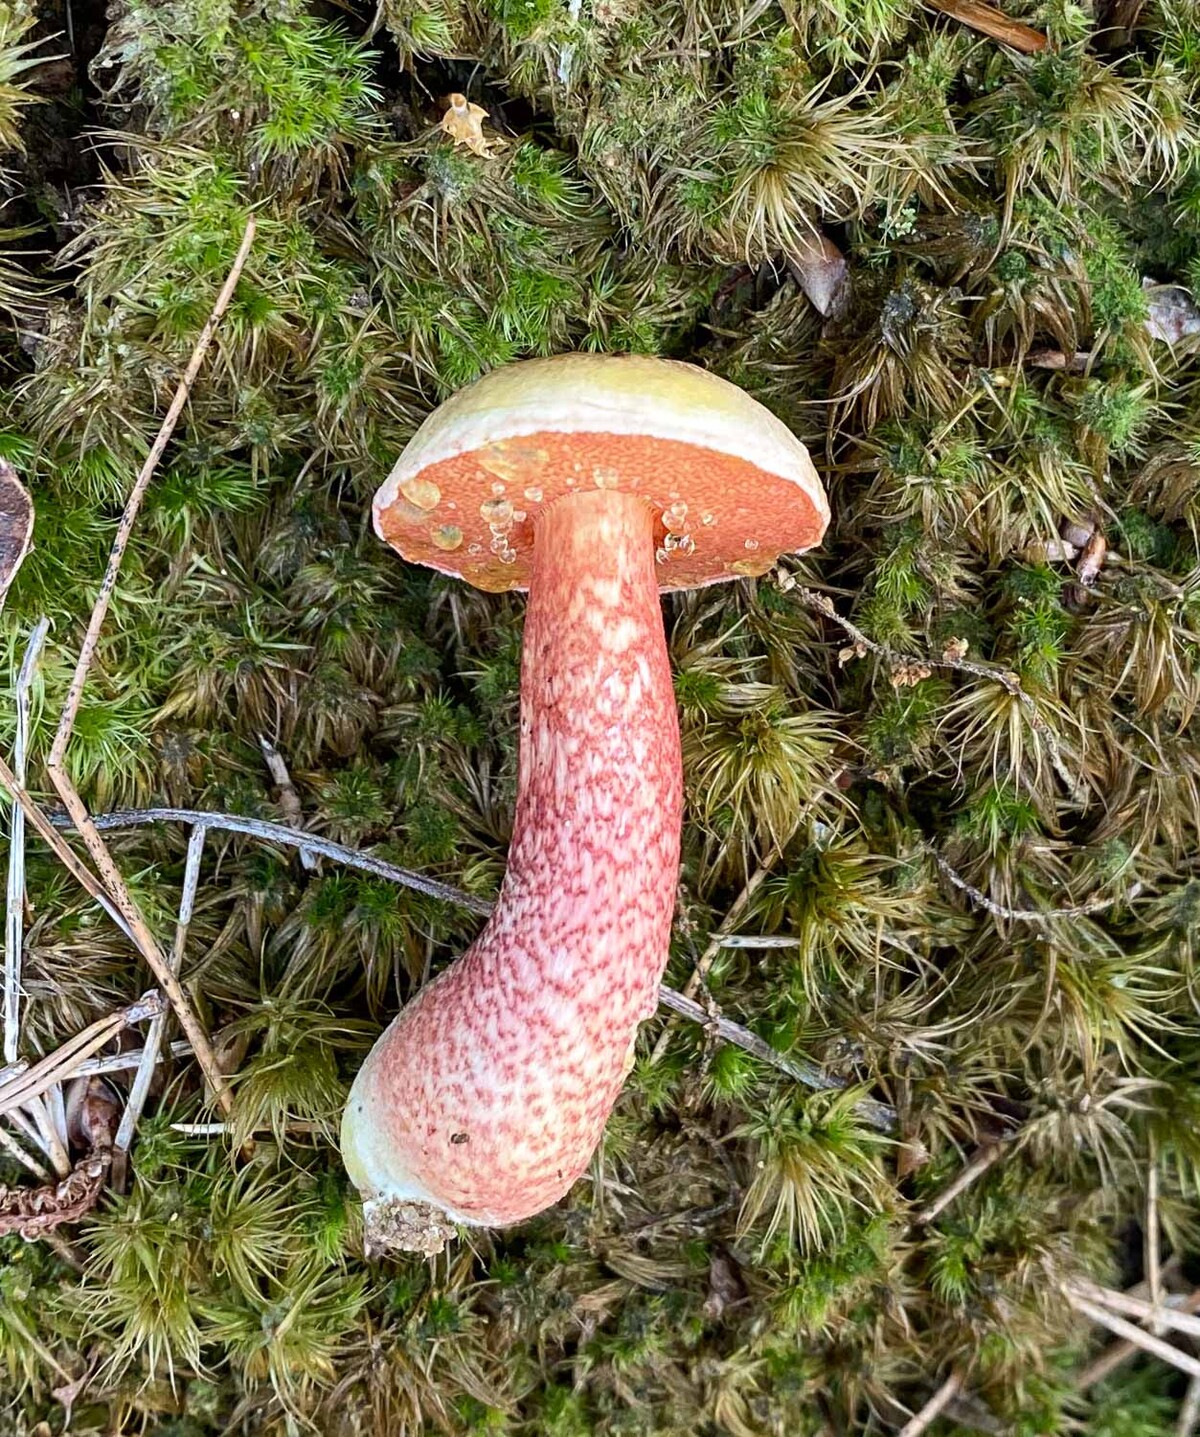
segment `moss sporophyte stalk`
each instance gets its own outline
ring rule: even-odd
[[[404,1434],[798,1437],[968,1430],[1158,1437],[1189,1427],[1197,1239],[1200,485],[1196,4],[881,0],[749,5],[721,0],[388,0],[331,7],[294,0],[0,2],[0,455],[33,501],[33,539],[0,613],[0,759],[29,792],[23,830],[4,796],[6,919],[0,1095],[0,1222],[36,1217],[37,1242],[0,1236],[0,1431],[185,1437]],[[380,1253],[367,1169],[342,1163],[341,1121],[367,1089],[384,1158],[451,1233],[440,1255]],[[133,524],[60,764],[47,764],[120,521],[253,217],[254,237]],[[440,418],[539,373],[527,423],[467,440],[432,450]],[[753,471],[809,503],[803,532],[771,537],[744,498]],[[176,972],[215,1082],[174,1014],[156,1018],[147,951]],[[59,798],[77,788],[142,929],[137,934]],[[829,495],[826,514],[776,461],[803,446]],[[86,1093],[118,1126],[98,1153],[68,1099]],[[635,376],[599,421],[578,402],[602,374]],[[620,927],[640,932],[627,964],[580,960]],[[613,651],[625,682],[553,685]],[[0,588],[23,537],[0,493]],[[400,1130],[418,1095],[437,1139]]]

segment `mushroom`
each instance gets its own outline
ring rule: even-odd
[[[819,543],[828,521],[827,499],[806,451],[781,421],[733,385],[692,366],[660,359],[576,354],[510,364],[458,393],[425,421],[374,500],[375,529],[405,557],[489,590],[528,589],[521,681],[518,792],[507,868],[495,910],[468,951],[415,996],[376,1043],[353,1084],[342,1124],[343,1160],[364,1199],[368,1250],[439,1251],[457,1224],[502,1228],[555,1204],[584,1172],[633,1060],[638,1025],[655,1012],[675,904],[682,812],[680,739],[659,592],[766,573],[778,557]]]

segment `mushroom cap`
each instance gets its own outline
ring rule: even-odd
[[[826,495],[806,450],[781,421],[739,388],[690,364],[639,356],[569,354],[503,366],[457,393],[424,421],[374,499],[376,532],[406,558],[491,591],[528,588],[537,513],[563,496],[600,488],[640,494],[654,507],[661,589],[689,588],[766,572],[781,554],[806,550],[819,542],[830,519]]]

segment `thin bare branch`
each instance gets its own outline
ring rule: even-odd
[[[51,1181],[50,1171],[28,1153],[5,1128],[0,1127],[0,1146],[9,1156],[23,1165],[43,1182]]]
[[[962,1378],[958,1373],[952,1373],[926,1403],[900,1430],[898,1437],[919,1437],[936,1419],[962,1389]]]
[[[47,772],[85,844],[103,882],[131,930],[137,946],[178,1016],[183,1030],[212,1089],[225,1112],[232,1109],[232,1094],[192,1003],[170,967],[110,855],[66,769],[66,753],[125,552],[145,494],[186,403],[218,325],[232,297],[255,236],[255,218],[251,214],[230,271],[198,339],[161,426],[132,489],[120,521],[47,762]]]
[[[122,811],[97,816],[94,821],[99,831],[111,831],[163,822],[178,822],[207,829],[239,833],[289,847],[308,848],[313,852],[486,917],[494,906],[488,901],[318,836],[259,820],[201,811],[162,808]],[[714,1015],[691,997],[662,984],[660,988],[660,1003],[683,1017],[711,1028],[720,1039],[745,1050],[801,1083],[821,1090],[847,1086],[812,1065],[799,1063],[780,1054],[756,1034],[729,1019]],[[896,1116],[892,1107],[865,1099],[857,1108],[866,1121],[889,1130],[895,1127]]]
[[[31,1065],[17,1064],[6,1070],[13,1074],[0,1083],[0,1114],[10,1111],[45,1092],[51,1085],[76,1075],[80,1062],[90,1057],[127,1027],[153,1017],[162,1010],[162,1001],[153,989],[132,1005],[98,1020],[74,1036],[49,1055]]]
[[[1151,1306],[1157,1310],[1163,1307],[1163,1289],[1160,1254],[1160,1232],[1158,1206],[1159,1181],[1157,1144],[1151,1135],[1149,1146],[1147,1165],[1146,1211],[1144,1225],[1144,1260]],[[1157,1316],[1150,1329],[1157,1334],[1162,1334],[1163,1324]]]
[[[1139,1298],[1130,1294],[1102,1287],[1090,1282],[1078,1281],[1071,1284],[1069,1290],[1073,1295],[1111,1310],[1163,1329],[1182,1332],[1200,1338],[1200,1316],[1174,1309],[1163,1302]]]
[[[152,1020],[147,1030],[141,1059],[113,1143],[111,1182],[117,1192],[124,1191],[128,1157],[136,1128],[147,1099],[165,1034],[167,1015],[165,1010]],[[180,973],[199,883],[200,871],[206,829],[198,824],[189,834],[182,891],[170,961],[173,973]]]
[[[1192,1377],[1200,1376],[1200,1361],[1153,1334],[1147,1332],[1112,1312],[1069,1291],[1067,1297],[1070,1305],[1080,1314],[1159,1359],[1182,1370]]]
[[[1081,808],[1088,806],[1088,794],[1085,786],[1067,767],[1056,735],[1032,697],[1023,687],[1017,674],[1001,667],[970,660],[947,651],[940,655],[924,654],[918,662],[923,666],[959,671],[997,683],[1018,701],[1025,711],[1031,728],[1044,742],[1052,765],[1075,805]],[[897,654],[871,638],[855,624],[841,615],[827,596],[797,584],[794,577],[781,567],[776,574],[780,587],[786,592],[794,591],[803,606],[835,623],[851,640],[856,649],[871,653],[882,659],[895,676],[911,672],[915,660]]]
[[[1077,1380],[1078,1387],[1082,1392],[1103,1381],[1122,1365],[1136,1356],[1141,1350],[1141,1346],[1127,1339],[1113,1344],[1103,1352],[1081,1372]],[[1167,1303],[1175,1313],[1190,1313],[1200,1311],[1200,1288],[1179,1299],[1168,1298]]]
[[[303,829],[303,812],[299,794],[293,782],[285,760],[277,748],[260,734],[259,744],[269,773],[279,792],[280,807],[289,826],[299,831]],[[311,872],[316,866],[315,858],[309,850],[302,848],[299,853],[301,865]]]
[[[981,1148],[962,1170],[923,1208],[913,1216],[912,1223],[916,1226],[924,1226],[931,1222],[957,1197],[993,1166],[1006,1151],[1006,1143],[997,1143]]]
[[[1193,1377],[1189,1383],[1179,1411],[1176,1428],[1176,1437],[1191,1437],[1200,1421],[1200,1377]]]
[[[10,824],[10,842],[6,894],[4,957],[4,1059],[6,1063],[17,1060],[19,1050],[22,948],[24,937],[25,877],[25,813],[19,804],[14,803]],[[43,617],[35,626],[29,638],[18,676],[15,693],[16,728],[13,761],[16,781],[23,787],[26,781],[29,717],[29,692],[38,659],[49,628],[49,620]]]
[[[1129,894],[1093,900],[1081,905],[1044,910],[1016,909],[997,903],[962,877],[943,856],[935,851],[933,856],[939,870],[952,885],[964,893],[976,904],[994,915],[1009,921],[1044,922],[1051,920],[1079,918],[1103,911],[1122,901],[1135,897],[1141,886],[1136,884]]]
[[[725,915],[725,926],[736,924],[741,918],[754,894],[768,875],[774,862],[778,857],[778,849],[774,849],[767,863],[759,866],[751,876]],[[709,940],[684,987],[683,996],[691,1000],[703,984],[722,946],[719,935],[713,935]],[[661,1060],[669,1042],[670,1032],[669,1025],[665,1025],[649,1055],[649,1062],[654,1065]]]

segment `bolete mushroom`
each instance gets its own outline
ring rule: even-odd
[[[364,1197],[368,1247],[438,1251],[457,1224],[498,1227],[522,1221],[558,1201],[585,1170],[631,1065],[638,1025],[656,1010],[677,886],[682,807],[680,742],[659,592],[765,573],[780,554],[815,546],[828,524],[828,503],[806,450],[780,421],[735,386],[690,365],[651,358],[569,355],[507,365],[455,395],[424,422],[374,500],[375,528],[405,557],[489,590],[528,589],[521,681],[518,792],[507,869],[495,909],[470,950],[417,994],[376,1043],[353,1084],[341,1131],[347,1171]]]

